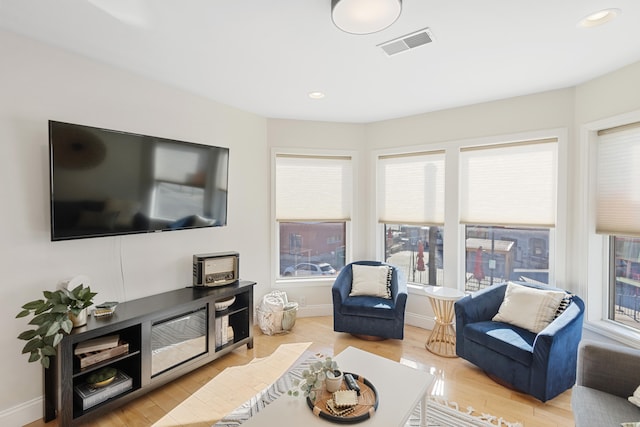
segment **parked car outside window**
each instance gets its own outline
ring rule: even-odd
[[[293,266],[287,267],[284,271],[283,276],[294,276],[298,277],[303,276],[328,275],[335,275],[336,271],[330,264],[326,263],[300,263]]]

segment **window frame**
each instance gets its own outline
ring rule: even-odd
[[[577,206],[581,207],[581,211],[585,213],[580,217],[579,228],[574,244],[576,249],[578,264],[587,266],[578,270],[578,280],[580,292],[588,297],[585,300],[586,309],[584,321],[585,329],[609,336],[628,345],[635,345],[640,339],[640,330],[626,326],[609,318],[611,291],[611,284],[610,280],[612,276],[610,249],[612,240],[610,235],[596,234],[596,198],[597,178],[596,180],[598,131],[625,125],[640,121],[640,110],[639,110],[583,124],[580,129],[580,146],[578,164],[580,172],[579,176],[584,184]]]
[[[445,151],[445,217],[443,241],[443,252],[444,286],[463,290],[465,273],[465,225],[460,223],[460,208],[459,204],[460,192],[460,150],[465,147],[478,147],[512,143],[520,141],[539,140],[551,138],[557,139],[557,163],[556,222],[555,228],[551,228],[549,240],[549,281],[553,286],[566,287],[567,210],[568,206],[567,174],[559,171],[565,171],[568,159],[568,128],[553,128],[527,132],[506,134],[488,137],[454,140],[437,143],[372,151],[370,161],[372,173],[372,182],[377,182],[379,172],[377,159],[381,156],[400,155],[409,154],[414,152]],[[377,222],[378,215],[377,206],[378,190],[375,186],[372,190],[372,208],[375,212],[372,219],[375,223],[372,232],[378,258],[384,260],[384,225]],[[409,284],[409,293],[424,295],[424,285]]]
[[[386,236],[385,229],[387,225],[393,225],[415,227],[438,227],[444,235],[444,213],[446,202],[446,184],[447,169],[446,164],[446,151],[441,148],[430,150],[411,150],[387,153],[374,153],[375,172],[371,179],[374,184],[375,197],[372,198],[375,226]],[[387,167],[393,171],[397,165],[414,165],[419,163],[421,167],[426,164],[430,165],[435,164],[442,166],[442,174],[435,171],[433,185],[428,186],[427,191],[422,196],[442,197],[434,203],[432,212],[420,210],[418,215],[410,215],[403,218],[404,214],[394,210],[397,206],[389,210],[386,191],[389,183],[393,181],[394,173],[386,174]],[[429,286],[437,286],[445,280],[438,280],[439,276],[436,271],[436,284],[410,281],[410,277],[406,278],[410,286],[422,287]],[[377,249],[376,253],[381,253],[379,259],[386,261],[386,237],[379,239],[382,245],[381,252]],[[417,177],[426,180],[426,176],[419,169],[413,169],[417,172]],[[404,204],[404,209],[410,209],[413,203]],[[405,185],[404,181],[399,185]],[[408,188],[412,184],[406,184]]]
[[[280,155],[289,156],[328,157],[350,157],[352,178],[351,189],[351,219],[344,221],[345,227],[344,245],[345,249],[345,265],[352,261],[353,246],[353,225],[354,219],[358,218],[359,210],[356,198],[358,191],[358,152],[350,150],[333,150],[293,148],[273,147],[271,151],[271,185],[270,206],[271,240],[272,244],[271,257],[272,272],[273,270],[271,288],[288,289],[304,286],[315,286],[328,287],[332,286],[336,276],[280,277],[280,237],[279,222],[276,217],[276,199],[277,195],[276,182],[276,158]],[[305,222],[303,221],[291,221],[295,222]]]

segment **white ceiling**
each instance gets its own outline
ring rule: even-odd
[[[640,59],[640,0],[405,0],[401,17],[389,28],[373,35],[350,35],[335,28],[330,17],[331,0],[0,0],[0,27],[151,78],[265,117],[347,122],[371,122],[577,85]],[[436,41],[390,58],[376,45],[429,26]],[[623,10],[617,19],[602,26],[588,29],[577,27],[580,18],[609,6]],[[306,95],[312,91],[324,91],[326,98],[314,101]]]

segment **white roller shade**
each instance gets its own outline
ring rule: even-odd
[[[549,139],[462,149],[460,155],[460,222],[464,224],[525,226],[550,228],[555,226],[557,189],[557,139]]]
[[[602,234],[636,236],[640,236],[640,122],[634,126],[627,126],[599,132],[597,144],[597,176],[596,199],[596,232]]]
[[[435,151],[400,155],[382,156],[378,157],[378,202],[379,222],[383,223],[398,224],[443,225],[444,221],[445,155],[443,151]]]
[[[351,216],[352,194],[352,162],[350,157],[325,157],[290,155],[276,155],[276,220],[283,222],[308,221],[349,221]]]

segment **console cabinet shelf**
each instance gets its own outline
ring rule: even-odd
[[[108,412],[129,401],[220,357],[243,345],[253,349],[253,287],[256,282],[238,281],[229,285],[218,287],[197,287],[180,289],[119,304],[112,316],[96,318],[90,316],[87,325],[73,330],[58,346],[58,354],[52,361],[51,368],[45,370],[44,420],[50,421],[60,415],[60,426],[72,426],[99,414]],[[78,343],[97,338],[117,334],[128,346],[128,352],[82,368],[80,360],[73,352]],[[104,367],[113,367],[131,379],[109,389],[109,398],[103,401],[105,394],[101,399],[84,401],[76,393],[76,389],[86,384],[88,376]],[[226,300],[235,296],[234,304],[216,312],[215,303]]]

